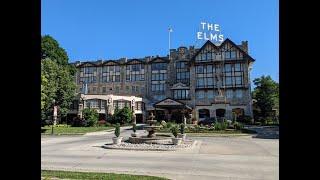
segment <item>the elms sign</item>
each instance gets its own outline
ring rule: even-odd
[[[201,22],[200,25],[200,31],[197,32],[197,39],[200,40],[208,40],[216,42],[222,42],[224,39],[224,37],[220,30],[220,25],[218,24],[205,22]]]

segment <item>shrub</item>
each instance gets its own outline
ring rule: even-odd
[[[120,136],[120,125],[121,124],[117,123],[115,129],[115,136],[118,137]]]
[[[233,125],[235,130],[242,130],[243,128],[243,124],[238,122],[235,122]]]
[[[106,121],[104,120],[99,120],[98,123],[99,126],[102,126],[106,124]]]
[[[173,123],[169,122],[167,123],[166,124],[166,128],[171,129],[172,126],[173,128]]]
[[[132,128],[134,133],[136,132],[136,123],[135,125],[134,123]]]
[[[177,126],[173,126],[172,128],[171,126],[171,131],[175,138],[177,138],[178,132],[178,127]]]
[[[220,131],[221,130],[225,130],[227,127],[227,123],[225,122],[220,122],[222,123],[219,122],[217,123],[216,123],[214,128],[216,128],[214,129]]]
[[[246,124],[251,124],[252,122],[252,117],[245,115],[244,116],[240,116],[238,121],[241,122],[245,123]]]
[[[90,127],[98,125],[97,124],[99,115],[96,109],[92,109],[86,108],[83,110],[83,114],[84,118],[87,122],[87,126],[91,126]]]
[[[71,126],[74,127],[83,127],[87,126],[87,121],[84,119],[77,118],[75,119],[71,122]]]
[[[182,123],[180,126],[180,133],[183,134],[185,133],[185,124]]]
[[[196,133],[200,132],[200,126],[199,125],[195,125],[194,128],[195,132],[198,132]]]
[[[106,126],[110,127],[111,125],[112,127],[112,124],[108,122],[106,122],[105,125]]]

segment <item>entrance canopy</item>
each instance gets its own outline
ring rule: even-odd
[[[171,109],[186,109],[191,111],[192,109],[192,108],[185,104],[181,102],[174,100],[170,98],[165,98],[167,99],[164,99],[154,104],[155,109],[156,108]]]

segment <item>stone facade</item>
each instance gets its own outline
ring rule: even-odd
[[[82,62],[78,61],[73,63],[77,68],[76,80],[78,87],[79,97],[86,96],[86,100],[93,99],[99,100],[99,105],[92,108],[101,108],[102,103],[110,96],[117,97],[114,99],[135,99],[136,102],[142,102],[142,109],[136,112],[142,114],[145,120],[146,112],[154,110],[153,105],[162,100],[168,98],[181,102],[192,108],[192,117],[197,120],[207,117],[223,116],[230,120],[232,117],[232,111],[253,117],[252,116],[252,102],[250,94],[250,72],[254,60],[248,53],[248,41],[243,41],[241,45],[237,45],[227,38],[222,44],[216,45],[208,41],[199,49],[192,47],[182,47],[170,50],[170,56],[160,57],[148,57],[136,59],[103,60]],[[77,110],[72,112],[80,112],[81,101],[78,101],[79,105]],[[105,113],[103,110],[99,113]]]

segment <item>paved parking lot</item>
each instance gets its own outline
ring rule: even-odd
[[[172,179],[233,179],[279,179],[279,154],[278,150],[279,146],[279,139],[252,138],[251,136],[225,137],[191,137],[200,143],[194,149],[180,152],[160,152],[130,151],[103,149],[100,146],[106,143],[111,143],[111,137],[113,137],[113,133],[100,134],[85,136],[60,136],[52,137],[43,135],[41,144],[42,148],[42,161],[41,165],[43,169],[82,171],[107,172],[138,174],[153,175],[165,177]],[[131,131],[123,130],[121,136],[128,137]]]

